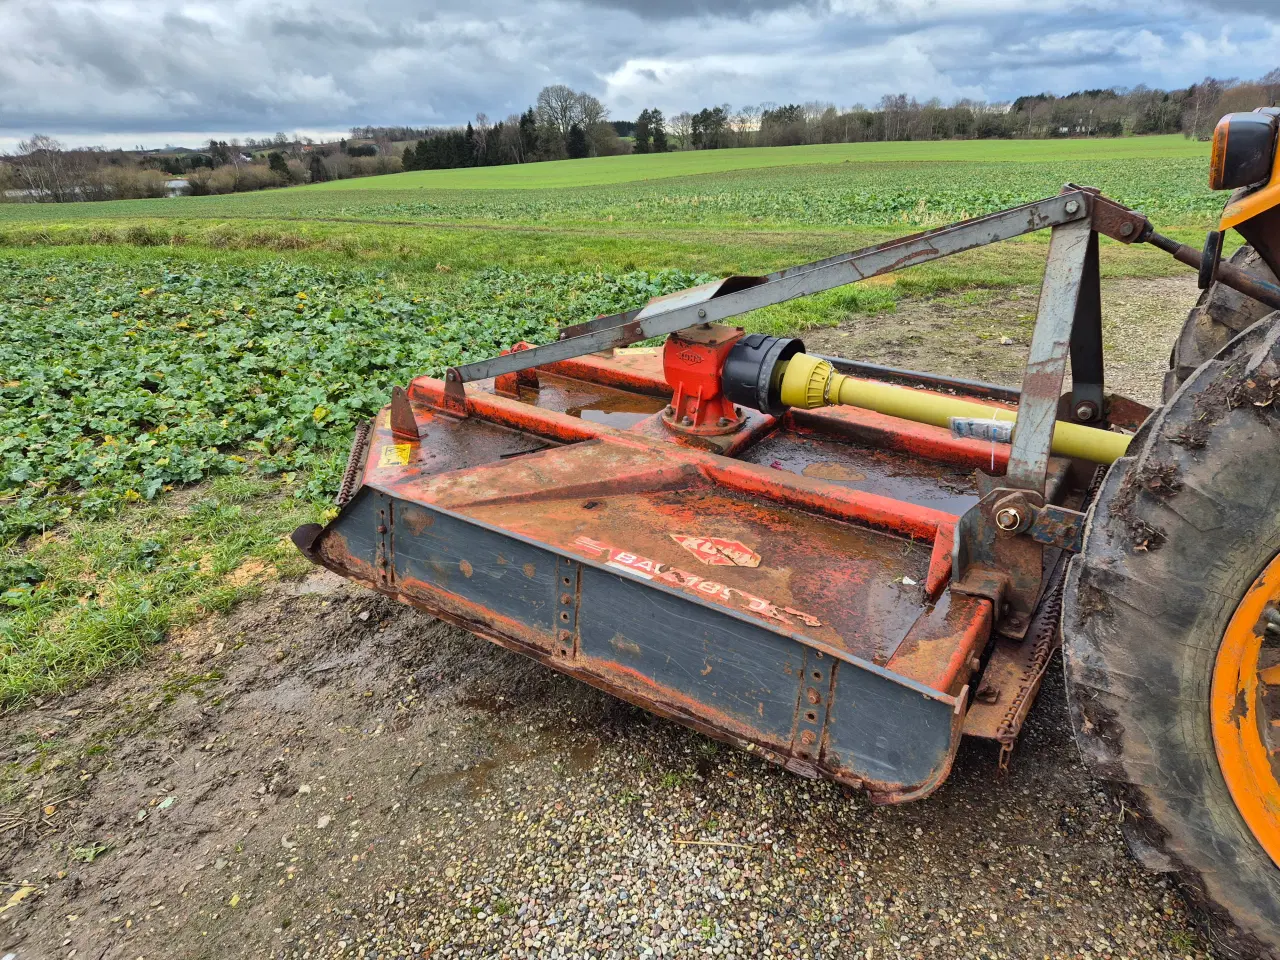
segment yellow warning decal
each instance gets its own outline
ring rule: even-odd
[[[379,468],[385,468],[397,466],[405,466],[410,462],[411,444],[390,444],[381,448],[379,463]]]

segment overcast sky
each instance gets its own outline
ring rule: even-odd
[[[384,0],[0,0],[0,151],[36,131],[75,144],[159,146],[284,131],[316,136],[363,124],[463,124],[481,110],[495,120],[529,105],[542,85],[563,82],[601,97],[613,118],[632,118],[646,105],[671,113],[723,103],[831,101],[840,105],[873,104],[885,93],[1006,100],[1023,93],[1121,85],[1184,86],[1208,74],[1252,78],[1280,65],[1280,0],[775,0]]]

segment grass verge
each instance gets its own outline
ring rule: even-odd
[[[0,574],[5,582],[0,617],[0,709],[17,708],[142,658],[147,647],[163,639],[166,633],[253,596],[271,579],[300,576],[311,567],[286,537],[298,524],[320,521],[328,507],[321,501],[293,498],[283,480],[244,475],[218,478],[149,503],[127,505],[109,519],[75,518],[0,555]]]

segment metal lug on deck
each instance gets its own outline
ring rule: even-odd
[[[421,436],[417,422],[408,396],[405,390],[399,386],[394,386],[392,392],[390,407],[390,423],[393,435],[401,439],[419,440]]]

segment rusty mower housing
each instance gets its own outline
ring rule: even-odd
[[[1200,270],[1207,255],[1161,236],[1144,216],[1088,188],[1069,185],[1058,196],[763,276],[733,277],[653,300],[643,308],[563,328],[557,343],[515,345],[500,356],[415,379],[357,434],[333,522],[299,528],[293,540],[318,564],[629,701],[811,777],[828,777],[889,804],[925,797],[944,783],[963,736],[994,741],[1005,764],[1060,638],[1060,619],[1074,637],[1105,626],[1114,597],[1082,612],[1078,580],[1104,576],[1098,556],[1154,550],[1089,520],[1134,500],[1113,487],[1162,413],[1104,390],[1099,239],[1153,244]],[[748,334],[727,321],[755,309],[1041,230],[1052,231],[1035,328],[1020,390],[806,353],[801,340]],[[1169,860],[1256,953],[1280,942],[1275,919],[1245,914],[1242,896],[1214,888],[1205,858],[1177,855]],[[1221,244],[1210,244],[1205,276],[1275,311],[1280,289],[1272,280],[1219,259]],[[1140,650],[1106,668],[1104,644],[1073,646],[1073,689],[1109,689],[1095,672],[1141,672]],[[1093,695],[1074,715],[1085,726],[1117,718]],[[1121,749],[1101,775],[1134,784]],[[1138,804],[1159,819],[1163,801],[1150,790]],[[1269,121],[1252,120],[1244,138],[1254,145]],[[1081,742],[1096,753],[1097,729],[1083,729]],[[1231,169],[1263,169],[1247,156]],[[665,336],[661,348],[632,345]]]

